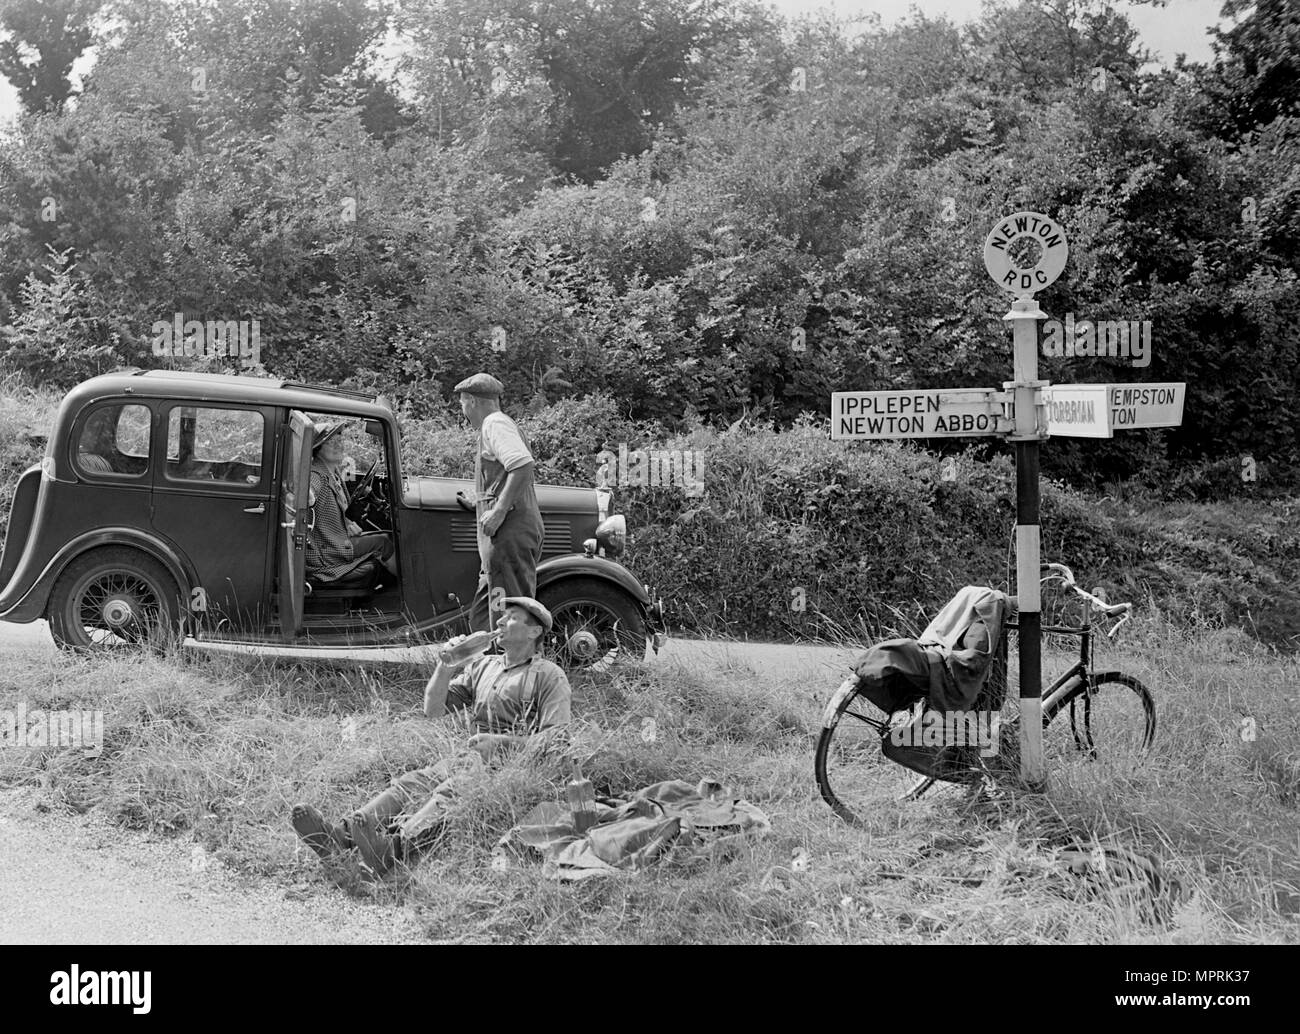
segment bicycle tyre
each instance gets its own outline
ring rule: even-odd
[[[1043,717],[1045,728],[1063,712],[1070,716],[1070,734],[1075,752],[1085,754],[1092,760],[1108,757],[1108,747],[1112,754],[1145,754],[1155,740],[1157,722],[1154,700],[1149,690],[1136,678],[1114,671],[1094,674],[1052,704]],[[1125,695],[1121,698],[1128,703],[1107,709],[1103,692],[1107,687],[1124,688],[1133,692],[1134,698]],[[1094,735],[1094,730],[1100,730],[1100,741]],[[1102,703],[1095,702],[1100,696]]]
[[[881,751],[881,738],[887,717],[858,692],[856,678],[843,682],[826,706],[816,747],[814,764],[816,780],[822,797],[840,818],[852,825],[860,826],[866,823],[860,812],[871,795],[868,791],[885,767],[905,771],[884,757]],[[851,717],[854,721],[843,723],[844,717]]]

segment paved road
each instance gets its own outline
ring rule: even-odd
[[[91,944],[150,943],[360,943],[422,942],[424,937],[405,908],[358,903],[320,880],[313,858],[306,858],[300,883],[288,887],[264,879],[240,880],[200,854],[197,866],[190,845],[172,840],[155,840],[113,827],[93,812],[81,816],[37,811],[39,796],[30,789],[0,790],[0,872],[4,879],[5,906],[0,911],[0,944],[46,943]],[[652,664],[709,660],[714,666],[825,683],[829,693],[854,651],[823,647],[671,639]],[[29,626],[0,623],[0,653],[58,654],[43,621]],[[350,653],[377,661],[408,661],[425,655],[420,647]],[[330,651],[345,658],[350,651]],[[67,907],[72,893],[77,907]]]
[[[657,657],[650,653],[652,663],[688,662],[707,659],[721,666],[732,664],[779,676],[808,677],[824,675],[835,681],[857,650],[815,645],[742,642],[670,638]],[[429,649],[425,647],[401,647],[379,650],[324,649],[305,651],[265,646],[255,652],[279,656],[371,660],[377,663],[429,661]],[[14,652],[58,654],[45,621],[22,625],[0,622],[0,653]],[[200,644],[189,641],[190,648],[217,651],[252,652],[250,647]]]

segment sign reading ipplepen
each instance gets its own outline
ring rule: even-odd
[[[958,437],[996,434],[1005,429],[999,423],[1003,413],[997,390],[992,388],[862,392],[837,392],[832,394],[832,438],[839,440],[868,439]]]

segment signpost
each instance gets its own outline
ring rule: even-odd
[[[1040,539],[1039,516],[1039,447],[1049,435],[1110,439],[1115,430],[1176,426],[1182,421],[1186,384],[1086,384],[1053,386],[1038,379],[1039,325],[1046,317],[1033,298],[1062,274],[1068,257],[1068,243],[1061,225],[1039,212],[1020,212],[999,221],[983,246],[985,266],[993,280],[1014,296],[1011,309],[1004,317],[1013,327],[1013,380],[1004,383],[1002,392],[989,388],[832,393],[832,438],[836,440],[1004,435],[1015,445],[1017,509],[1016,527],[1021,776],[1031,786],[1045,783],[1042,749]]]

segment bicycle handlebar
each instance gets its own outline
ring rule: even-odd
[[[1113,638],[1119,628],[1131,618],[1132,603],[1109,604],[1095,595],[1080,588],[1076,583],[1073,573],[1068,566],[1061,564],[1049,563],[1041,565],[1040,569],[1052,572],[1049,578],[1054,577],[1081,597],[1089,602],[1093,610],[1107,616],[1113,616],[1120,613],[1124,615],[1107,633],[1108,638]]]

